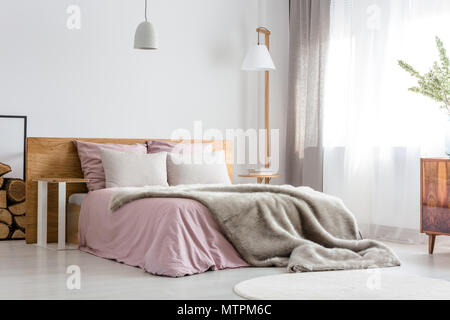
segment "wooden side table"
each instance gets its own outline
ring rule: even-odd
[[[58,183],[58,247],[57,245],[58,250],[64,250],[66,243],[66,183],[84,183],[88,182],[88,179],[72,178],[47,178],[43,177],[32,180],[38,182],[38,200],[37,213],[38,217],[37,224],[37,246],[47,247],[47,223],[48,183]]]
[[[429,235],[429,253],[433,254],[436,235],[450,235],[450,158],[421,158],[420,169],[420,198],[421,212],[420,231]]]
[[[273,174],[265,175],[257,174],[259,175],[253,174],[240,174],[239,177],[250,178],[256,178],[258,184],[269,184],[271,179],[274,178],[278,178],[281,176],[278,174]]]

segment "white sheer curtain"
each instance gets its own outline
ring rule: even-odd
[[[450,53],[450,0],[331,0],[330,43],[325,88],[324,127],[324,192],[340,196],[357,217],[364,236],[413,242],[419,241],[420,202],[419,197],[419,160],[421,156],[444,156],[444,143],[446,116],[432,100],[406,90],[416,82],[397,65],[397,60],[402,59],[424,72],[439,58],[434,39],[438,35]]]

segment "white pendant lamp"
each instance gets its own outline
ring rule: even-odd
[[[135,33],[134,44],[134,48],[137,49],[149,50],[153,50],[158,48],[158,41],[156,32],[151,22],[147,21],[147,0],[145,0],[145,21],[139,24],[137,28]]]
[[[260,71],[275,70],[275,66],[268,50],[268,35],[270,35],[270,31],[263,27],[257,29],[258,38],[257,39],[257,45],[251,47],[246,56],[242,64],[241,69],[248,71]],[[266,44],[260,44],[259,35],[261,33],[265,33],[266,37]]]
[[[242,70],[253,71],[257,71],[274,70],[275,66],[266,45],[264,44],[258,44],[252,47],[251,47],[246,56],[242,64]]]

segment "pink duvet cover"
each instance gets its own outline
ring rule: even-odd
[[[137,200],[126,205],[113,213],[109,209],[110,198],[116,189],[112,188],[90,192],[84,199],[82,203],[79,224],[79,234],[80,250],[105,258],[116,260],[132,266],[138,266],[153,274],[176,277],[198,273],[210,270],[215,270],[248,266],[221,233],[210,212],[205,206],[194,200],[174,198],[152,198]]]

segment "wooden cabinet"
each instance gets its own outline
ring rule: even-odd
[[[432,254],[434,249],[435,237],[438,235],[450,235],[450,158],[422,158],[420,166],[421,168],[421,184],[421,232],[426,233],[429,237],[429,253]]]

